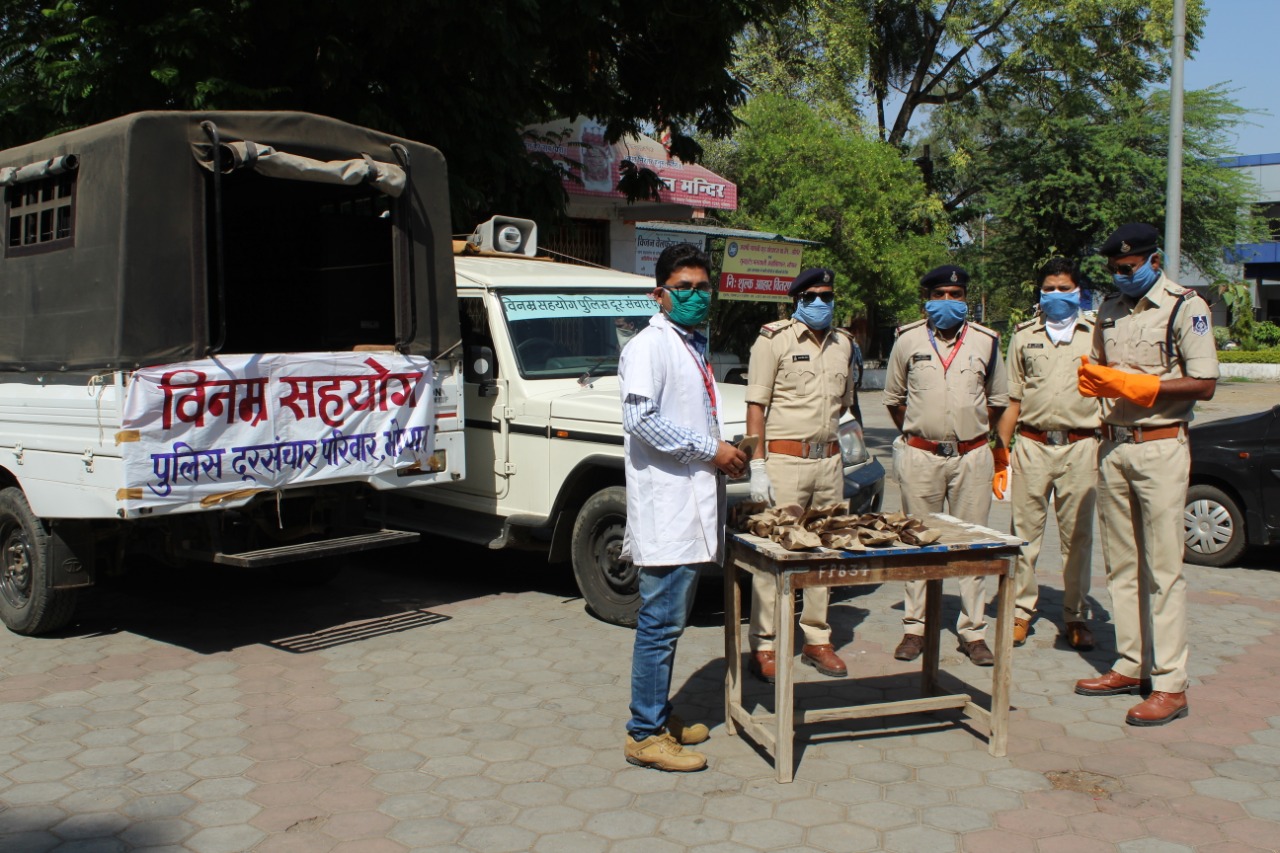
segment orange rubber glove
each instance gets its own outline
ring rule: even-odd
[[[1104,397],[1111,398],[1122,397],[1144,407],[1153,407],[1159,392],[1160,378],[1153,375],[1129,373],[1104,366],[1089,364],[1087,356],[1081,356],[1081,365],[1078,370],[1078,387],[1081,394],[1088,397]]]
[[[993,495],[998,500],[1002,500],[1009,485],[1009,452],[1008,448],[992,447],[992,453],[994,464],[994,472],[992,486]]]

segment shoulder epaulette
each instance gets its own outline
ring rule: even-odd
[[[897,334],[900,335],[904,332],[918,327],[923,325],[927,322],[927,318],[922,318],[922,319],[897,327]]]
[[[1000,335],[997,331],[974,322],[969,322],[969,326],[976,331],[981,332],[998,339]]]
[[[1115,291],[1105,295],[1102,298],[1102,302],[1106,302],[1117,298],[1122,295],[1119,291]]]
[[[1034,326],[1038,319],[1034,317],[1015,325],[1012,331],[1017,332],[1030,327]]]
[[[793,321],[789,320],[780,320],[763,325],[760,329],[759,334],[767,338],[771,338],[775,334],[788,326]]]

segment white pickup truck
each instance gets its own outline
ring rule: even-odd
[[[293,112],[137,113],[0,152],[0,186],[4,194],[0,297],[0,616],[10,630],[28,635],[49,632],[71,621],[78,591],[101,574],[120,573],[141,552],[180,569],[190,562],[220,563],[226,572],[264,568],[307,582],[325,576],[333,563],[313,559],[416,540],[417,532],[367,528],[362,508],[372,494],[464,477],[460,399],[461,369],[444,160],[434,148],[323,117]]]
[[[436,487],[399,492],[384,497],[384,524],[501,548],[523,548],[542,553],[551,562],[571,561],[577,584],[589,609],[603,621],[634,626],[638,602],[636,568],[619,558],[626,515],[623,462],[623,436],[617,367],[620,350],[656,311],[652,279],[611,270],[532,257],[535,229],[525,220],[505,220],[520,223],[521,241],[512,253],[496,252],[487,240],[477,240],[487,248],[474,253],[475,243],[454,258],[464,354],[466,479]],[[847,495],[856,511],[878,510],[883,494],[883,467],[868,453],[858,422],[846,417],[840,432]],[[745,387],[721,383],[718,387],[729,440],[740,439],[745,428]],[[749,489],[746,480],[729,484],[730,501],[746,499]]]

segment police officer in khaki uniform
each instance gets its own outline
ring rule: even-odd
[[[1007,385],[997,332],[966,320],[968,274],[960,267],[949,265],[930,270],[921,280],[927,318],[900,328],[889,360],[884,397],[890,415],[903,434],[894,442],[893,459],[904,512],[919,516],[944,510],[965,521],[986,525],[991,502],[993,476],[997,461],[988,444],[988,434],[1008,402]],[[995,659],[985,641],[985,577],[960,578],[961,612],[957,624],[961,650],[976,665],[991,666]],[[904,638],[893,653],[898,660],[915,660],[924,648],[926,582],[907,582],[904,604]],[[1007,468],[1007,452],[1001,460]]]
[[[801,271],[788,290],[793,300],[793,318],[763,326],[750,354],[747,393],[747,435],[758,435],[767,455],[757,454],[750,463],[752,500],[815,507],[843,501],[843,469],[838,440],[838,419],[853,403],[852,344],[848,334],[832,326],[834,302],[834,272],[819,268]],[[805,588],[800,622],[804,637],[801,660],[829,677],[843,677],[848,669],[832,647],[827,616],[829,589]],[[773,584],[758,577],[753,580],[750,632],[751,672],[771,683],[775,676],[776,598]]]
[[[1208,306],[1199,295],[1162,275],[1158,230],[1143,222],[1121,226],[1100,248],[1120,292],[1107,297],[1100,305],[1090,361],[1079,368],[1080,393],[1102,398],[1103,436],[1099,452],[1098,513],[1116,633],[1117,661],[1104,676],[1077,681],[1075,693],[1092,696],[1139,694],[1148,686],[1155,692],[1127,712],[1127,724],[1157,727],[1187,715],[1186,587],[1183,572],[1183,516],[1190,461],[1186,430],[1196,401],[1212,399],[1219,371]]]
[[[1012,450],[1012,485],[1008,484],[1007,473],[997,472],[992,490],[997,500],[1010,487],[1012,534],[1027,541],[1018,558],[1015,573],[1016,596],[1013,645],[1024,645],[1036,610],[1039,590],[1035,575],[1051,494],[1059,531],[1063,568],[1063,638],[1073,649],[1090,650],[1094,641],[1087,625],[1087,598],[1090,588],[1100,408],[1095,398],[1081,396],[1076,385],[1080,358],[1089,354],[1093,342],[1094,320],[1080,312],[1079,274],[1072,261],[1057,257],[1041,268],[1039,314],[1016,327],[1008,349],[1009,403],[997,426],[999,446],[1008,449],[1016,428],[1018,439]]]

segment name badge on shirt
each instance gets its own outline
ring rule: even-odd
[[[1026,346],[1027,349],[1040,349],[1045,347],[1044,343],[1040,342],[1034,343],[1028,343]]]
[[[1115,319],[1109,319],[1102,322],[1101,325],[1102,328],[1115,328]]]
[[[912,362],[929,361],[933,360],[931,354],[914,354],[912,357]]]
[[[797,355],[792,355],[792,362],[806,362],[810,361],[810,355],[806,354],[801,354]]]

